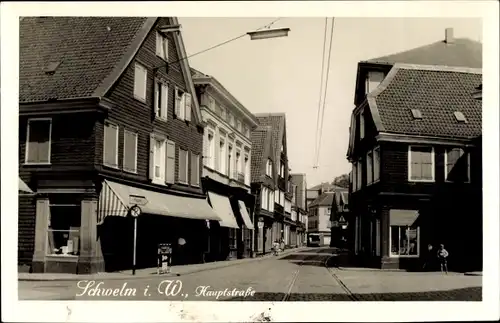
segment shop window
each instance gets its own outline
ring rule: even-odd
[[[396,256],[419,257],[419,228],[414,226],[395,226],[391,225],[390,230],[390,246],[391,256]]]
[[[245,249],[248,250],[252,250],[252,232],[250,229],[244,228],[243,230]]]
[[[233,228],[229,228],[229,248],[234,249],[238,248],[237,247],[237,229]]]
[[[50,210],[47,239],[47,247],[46,251],[48,255],[69,256],[75,256],[79,255],[80,245],[81,208],[80,204],[71,205],[69,204],[63,204],[59,205],[55,204],[50,206]]]

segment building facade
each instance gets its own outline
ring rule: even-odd
[[[29,264],[33,272],[89,273],[127,269],[133,266],[134,220],[128,215],[131,206],[138,206],[142,211],[137,220],[136,268],[155,267],[157,263],[157,248],[159,243],[172,243],[174,264],[202,262],[207,251],[209,231],[207,220],[221,220],[209,205],[201,187],[203,132],[203,124],[187,60],[178,60],[186,55],[177,17],[27,17],[20,22],[20,54],[19,169],[20,177],[34,192],[34,196],[20,197],[19,228],[19,263]]]
[[[254,246],[254,226],[252,221],[255,198],[251,193],[251,158],[252,152],[251,131],[257,127],[257,120],[224,86],[213,77],[196,70],[192,69],[193,78],[202,115],[203,120],[206,124],[204,136],[203,171],[203,188],[207,192],[211,205],[224,221],[211,223],[210,255],[213,260],[221,260],[248,257],[253,256]]]
[[[348,201],[349,192],[348,187],[344,189],[338,189],[334,191],[334,195],[331,213],[330,212],[331,228],[331,246],[351,250],[353,251],[355,234],[354,233],[354,221],[349,210],[349,199]]]
[[[472,98],[476,87],[482,82],[481,59],[481,44],[465,39],[454,39],[452,30],[446,29],[446,40],[417,49],[359,63],[355,100],[356,107],[352,113],[348,159],[352,164],[349,204],[355,218],[355,229],[356,235],[354,252],[361,263],[384,268],[402,268],[418,270],[421,266],[429,244],[436,248],[442,243],[450,253],[449,264],[450,270],[469,270],[479,266],[478,255],[482,255],[482,194],[478,181],[482,170],[480,140],[482,129],[481,102]]]
[[[311,203],[308,208],[308,239],[311,239],[312,236],[319,236],[319,242],[320,246],[331,246],[331,223],[332,225],[331,216],[332,208],[334,197],[335,196],[334,192],[324,192]]]
[[[259,202],[259,212],[256,213],[256,222],[260,222],[257,237],[261,244],[262,249],[258,247],[259,253],[265,253],[271,251],[273,241],[278,240],[289,241],[291,227],[297,224],[291,220],[292,187],[289,183],[289,172],[287,152],[286,129],[286,121],[285,114],[281,113],[273,114],[255,114],[260,127],[252,133],[252,143],[259,148],[258,152],[255,150],[253,155],[256,159],[255,163],[252,163],[252,192],[256,195]]]
[[[293,210],[295,211],[297,220],[297,246],[301,246],[307,244],[307,237],[306,233],[307,225],[307,214],[306,193],[307,187],[306,174],[291,173],[291,180],[293,187]]]

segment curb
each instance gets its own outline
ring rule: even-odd
[[[132,275],[125,275],[122,277],[113,276],[107,277],[104,275],[97,274],[91,277],[88,275],[81,275],[81,277],[72,277],[68,278],[64,277],[43,277],[39,278],[35,277],[18,277],[18,281],[60,281],[64,282],[73,281],[78,281],[88,279],[118,280],[128,279],[132,280],[147,279],[162,277],[176,277],[188,275],[205,271],[213,270],[227,267],[239,265],[255,261],[260,261],[276,257],[271,253],[265,255],[253,258],[247,258],[242,261],[237,262],[235,261],[228,261],[225,263],[212,267],[195,269],[181,273],[172,272],[167,274],[162,274],[158,275],[154,272],[146,276]],[[295,248],[281,255],[276,259],[280,259],[288,254],[305,249],[306,248]],[[175,270],[174,266],[171,270]]]
[[[467,272],[463,274],[466,276],[483,276],[482,272]]]

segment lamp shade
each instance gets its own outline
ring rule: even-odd
[[[251,37],[251,40],[257,40],[273,38],[282,37],[287,37],[289,32],[290,32],[290,28],[280,28],[278,29],[270,29],[251,32],[246,33]]]

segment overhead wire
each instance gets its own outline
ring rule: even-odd
[[[177,60],[173,62],[169,62],[168,64],[174,64],[184,60],[195,56],[206,52],[210,50],[214,49],[229,43],[244,37],[248,35],[245,33],[240,35],[210,47],[195,53],[188,55]],[[255,28],[256,31],[261,30],[265,28],[269,28],[278,21],[282,19],[283,18],[278,18],[273,21],[263,26],[256,29]]]
[[[323,88],[324,74],[325,51],[326,47],[326,39],[327,31],[328,17],[325,18],[324,31],[323,43],[322,56],[321,73],[320,84],[319,97],[317,115],[316,129],[315,136],[315,147],[313,158],[313,167],[315,170],[316,166],[315,161],[317,153],[318,145],[318,132],[320,121],[321,101]]]
[[[333,33],[334,29],[335,19],[336,18],[332,17],[332,21],[330,33],[330,42],[329,47],[328,60],[324,90],[323,104],[322,109],[321,122],[319,134],[319,139],[317,151],[316,162],[316,167],[318,167],[319,161],[319,157],[320,153],[323,130],[324,120],[324,115],[328,90],[328,83],[330,71],[331,56],[331,52],[333,40]]]

